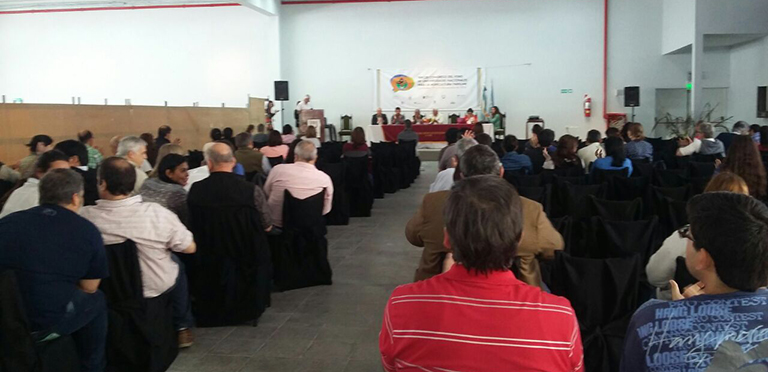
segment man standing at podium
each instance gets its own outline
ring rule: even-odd
[[[297,110],[299,114],[304,110],[312,110],[313,108],[310,102],[310,95],[306,95],[304,99],[297,104],[296,110]]]

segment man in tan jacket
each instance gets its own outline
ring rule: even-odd
[[[450,253],[443,244],[444,234],[443,208],[451,191],[440,191],[428,194],[424,197],[422,205],[406,226],[406,237],[412,245],[424,247],[414,281],[427,279],[443,272],[444,263],[449,264],[453,259],[445,257]],[[520,280],[528,284],[541,287],[541,277],[538,258],[553,259],[555,250],[562,250],[564,246],[563,238],[550,222],[540,203],[522,197],[523,227],[522,239],[517,251],[517,256],[519,260]],[[503,176],[503,170],[496,154],[488,146],[478,145],[469,149],[462,158],[457,170],[462,178],[477,176]]]

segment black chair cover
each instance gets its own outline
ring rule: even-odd
[[[79,372],[80,368],[77,349],[71,336],[61,336],[50,341],[35,343],[30,329],[17,283],[17,279],[14,270],[3,270],[0,274],[0,371],[17,372]]]
[[[374,181],[379,183],[384,193],[396,193],[400,188],[400,183],[401,171],[396,164],[395,144],[384,142],[386,143],[379,143],[374,148]]]
[[[555,218],[549,219],[555,229],[561,234],[564,240],[564,251],[569,253],[571,249],[572,225],[572,221],[570,217],[567,216],[559,218]]]
[[[278,156],[280,157],[268,157],[268,161],[271,166],[274,167],[277,165],[283,164],[284,160],[282,156]]]
[[[593,169],[590,175],[591,180],[593,184],[600,184],[604,182],[608,179],[616,177],[619,178],[628,178],[628,168],[624,168],[619,170],[613,170]]]
[[[566,184],[577,185],[587,185],[587,179],[585,176],[573,177],[563,177],[557,176],[552,173],[543,172],[540,176],[543,183],[551,183],[552,187],[551,194],[551,211],[554,216],[562,216],[567,215],[567,191]]]
[[[527,198],[542,204],[545,211],[549,211],[549,191],[548,193],[549,188],[546,185],[541,187],[518,187],[517,189],[520,196]]]
[[[565,193],[561,195],[561,197],[566,215],[576,219],[580,219],[589,217],[589,197],[591,196],[602,197],[604,192],[604,185],[574,185],[569,183],[565,183]]]
[[[524,187],[539,187],[543,186],[542,177],[539,175],[523,175],[518,173],[512,172],[505,172],[504,177],[508,182],[517,188]]]
[[[258,210],[254,207],[243,207],[238,204],[220,199],[233,196],[204,192],[195,197],[193,187],[188,198],[190,211],[190,225],[198,247],[196,254],[182,256],[182,260],[186,263],[192,301],[193,312],[199,327],[210,327],[241,324],[258,319],[270,302],[272,271],[269,247]]]
[[[637,221],[642,219],[642,214],[643,206],[642,199],[637,198],[632,201],[611,201],[590,196],[589,200],[590,212],[592,216],[596,216],[609,221]]]
[[[703,193],[706,188],[712,177],[699,177],[691,178],[690,183],[691,188],[692,196],[698,195]]]
[[[654,165],[649,162],[647,158],[642,159],[631,159],[633,167],[633,173],[629,176],[634,177],[648,177],[649,179],[653,176],[654,170]]]
[[[398,153],[401,154],[399,157],[403,163],[400,168],[405,170],[407,176],[406,178],[409,184],[414,182],[420,173],[420,160],[416,155],[416,149],[417,141],[400,141],[398,144]]]
[[[344,189],[349,199],[349,209],[351,217],[370,217],[372,206],[374,201],[373,192],[373,187],[370,180],[368,170],[368,156],[364,157],[348,157],[344,158],[345,180]]]
[[[272,241],[279,241],[279,244],[272,244],[272,257],[274,269],[274,282],[276,289],[282,291],[319,285],[332,285],[332,272],[328,259],[328,246],[326,238],[326,227],[322,214],[325,190],[315,195],[302,200],[294,198],[286,189],[283,207],[283,215],[284,223],[282,235],[273,237]]]
[[[637,307],[637,293],[640,264],[639,258],[635,256],[624,258],[596,259],[576,258],[562,252],[556,252],[556,258],[544,277],[553,294],[564,296],[570,301],[579,321],[587,371],[611,372],[619,370],[620,357],[623,349],[623,340],[630,317]]]
[[[383,181],[384,175],[383,166],[381,165],[382,147],[380,143],[372,142],[370,147],[372,156],[373,194],[376,199],[384,199],[384,190]]]
[[[714,175],[715,169],[715,164],[712,162],[700,162],[690,161],[689,164],[689,173],[691,178],[710,178]]]
[[[626,257],[637,255],[640,257],[641,263],[645,264],[655,249],[658,220],[654,215],[650,220],[640,221],[608,221],[598,217],[592,217],[591,222],[592,239],[588,253],[591,258],[605,258]]]
[[[666,197],[673,200],[680,201],[686,201],[692,196],[691,191],[691,187],[688,185],[677,187],[659,187],[653,186],[652,189],[655,198]]]
[[[349,199],[345,187],[345,166],[341,163],[318,163],[317,168],[327,174],[331,179],[333,184],[334,190],[332,209],[325,217],[326,225],[349,225],[350,213]]]
[[[651,181],[650,177],[641,176],[628,178],[610,177],[606,183],[606,197],[608,200],[625,201],[630,201],[639,198],[643,201],[643,216],[650,216],[653,211],[653,200],[650,194],[650,187]]]
[[[129,240],[122,243],[105,246],[109,267],[110,276],[101,281],[100,288],[107,300],[109,323],[106,352],[107,358],[107,371],[121,372],[126,371],[140,371],[159,372],[167,370],[175,359],[178,353],[177,335],[173,322],[173,310],[170,292],[151,299],[144,299],[137,249],[135,243]]]
[[[682,293],[687,286],[697,283],[699,280],[692,276],[687,268],[686,263],[685,257],[676,257],[676,269],[674,277],[675,282],[677,283]]]
[[[694,154],[692,157],[692,161],[703,163],[714,163],[716,159],[717,160],[720,160],[724,158],[719,154]]]
[[[671,169],[666,170],[656,169],[654,179],[656,186],[663,187],[679,187],[687,185],[689,182],[685,169]]]

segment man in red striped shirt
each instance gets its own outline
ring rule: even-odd
[[[457,263],[448,272],[423,281],[398,287],[393,293],[386,307],[379,341],[383,367],[388,371],[479,372],[489,371],[580,371],[584,369],[582,347],[577,319],[568,300],[543,292],[516,279],[510,270],[522,231],[521,201],[515,189],[502,179],[494,176],[469,177],[455,184],[445,208],[445,246],[450,248]]]

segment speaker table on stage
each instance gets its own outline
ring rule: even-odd
[[[318,137],[322,143],[324,140],[324,132],[326,123],[325,121],[324,110],[320,109],[315,109],[311,110],[301,110],[299,117],[299,128],[297,128],[298,134],[304,135],[308,126],[314,126],[317,132]]]

